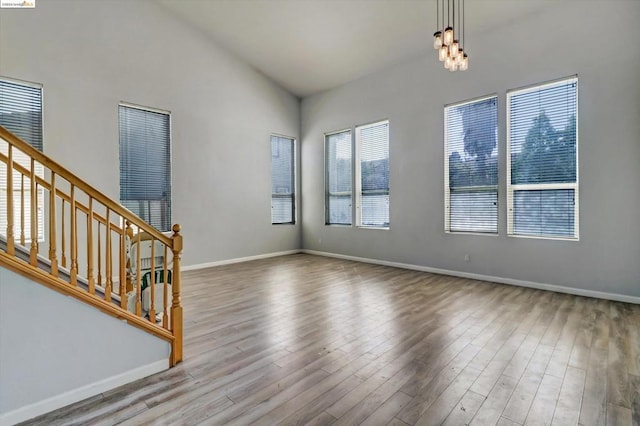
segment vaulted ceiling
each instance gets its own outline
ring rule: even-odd
[[[185,21],[203,32],[214,41],[266,75],[297,96],[302,97],[332,88],[389,66],[427,54],[432,48],[432,35],[436,28],[436,0],[157,0],[165,7]],[[515,20],[521,19],[546,7],[553,7],[553,0],[465,0],[466,15],[465,30],[469,46],[472,46],[473,34]]]

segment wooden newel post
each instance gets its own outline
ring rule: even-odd
[[[173,241],[173,245],[172,249],[173,253],[172,293],[172,301],[170,317],[171,321],[171,329],[174,336],[174,340],[171,357],[171,367],[182,361],[183,355],[183,309],[181,303],[181,283],[180,260],[183,247],[183,237],[179,234],[181,225],[175,224],[172,229],[174,233],[172,237]]]

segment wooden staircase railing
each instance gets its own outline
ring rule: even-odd
[[[0,264],[29,277],[59,292],[70,295],[111,315],[168,341],[171,345],[170,366],[182,361],[183,331],[180,262],[183,243],[179,225],[173,225],[173,236],[165,235],[27,143],[0,126]],[[144,241],[151,251],[147,259],[142,258],[141,248]]]

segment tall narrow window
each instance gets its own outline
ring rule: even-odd
[[[498,159],[497,136],[497,96],[492,96],[487,98],[452,105],[445,107],[445,231],[452,232],[498,233]]]
[[[351,130],[347,130],[339,132],[325,135],[325,155],[326,163],[325,167],[326,173],[325,180],[326,178],[325,186],[326,224],[352,225],[352,134]]]
[[[524,89],[511,91],[507,93],[508,129],[508,195],[508,235],[571,239],[579,238],[578,223],[577,116],[577,77]]]
[[[386,228],[390,227],[389,214],[390,195],[389,186],[389,121],[384,121],[356,127],[356,167],[357,225],[363,227],[371,227]]]
[[[42,87],[38,85],[10,80],[0,79],[0,125],[39,150],[43,151],[42,98]],[[28,177],[14,171],[12,181],[13,207],[13,234],[17,242],[26,244],[31,242],[31,219],[32,215],[30,186]],[[42,241],[44,237],[44,194],[42,188],[39,188],[36,195],[37,203],[36,207],[38,240]],[[0,205],[7,206],[7,173],[6,164],[0,160]],[[28,170],[32,167],[30,157],[14,148],[12,152],[14,164],[19,165]],[[8,219],[6,209],[0,207],[0,235],[6,236]],[[43,177],[44,171],[43,166],[35,161],[34,167],[36,176]],[[6,156],[8,151],[8,144],[0,139],[0,152]]]
[[[271,138],[271,181],[272,185],[271,210],[272,224],[295,224],[295,139],[272,135]]]
[[[164,111],[154,110],[126,104],[120,104],[119,109],[120,169],[120,199],[122,204],[137,215],[160,231],[168,231],[171,227],[171,157],[170,134],[170,114]]]

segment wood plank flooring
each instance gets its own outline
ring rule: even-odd
[[[89,424],[268,425],[515,425],[640,425],[640,306],[373,265],[299,254],[184,273],[185,361],[177,367],[26,422],[33,425]]]

